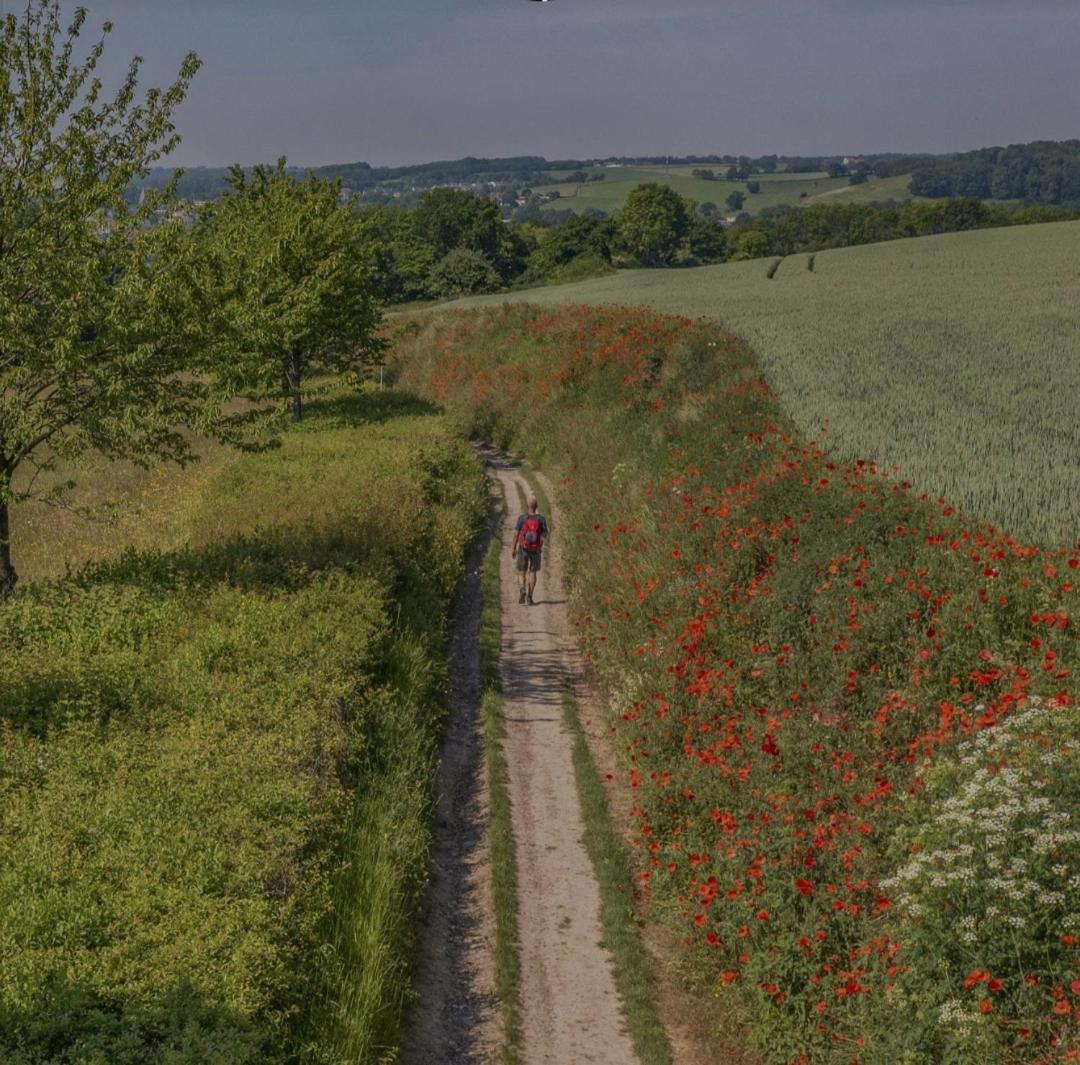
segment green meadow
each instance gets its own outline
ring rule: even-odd
[[[394,393],[351,394],[335,387],[310,400],[306,420],[285,432],[278,447],[251,455],[206,446],[202,462],[186,472],[160,470],[132,482],[123,468],[85,478],[80,501],[95,504],[92,520],[67,514],[57,535],[39,510],[21,508],[15,515],[15,547],[26,577],[0,612],[0,1057],[8,1065],[226,1065],[383,1060],[395,1051],[426,861],[436,745],[440,734],[444,635],[464,551],[487,505],[475,456],[429,405]],[[64,577],[49,574],[49,544],[71,571]],[[105,503],[118,484],[128,491],[111,509]]]

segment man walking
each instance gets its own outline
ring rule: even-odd
[[[528,499],[528,512],[518,516],[511,554],[516,563],[516,569],[520,585],[519,596],[519,603],[532,605],[537,575],[541,568],[541,559],[544,541],[549,531],[545,516],[538,514],[538,502],[534,495]]]

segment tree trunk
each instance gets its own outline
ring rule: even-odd
[[[302,360],[299,350],[294,348],[286,360],[283,370],[283,374],[286,390],[291,399],[291,417],[293,422],[299,422],[302,417],[302,399],[301,394]]]
[[[7,469],[0,471],[0,602],[4,601],[12,592],[17,581],[17,575],[11,561],[10,524],[10,515],[7,491],[10,486],[10,473]]]

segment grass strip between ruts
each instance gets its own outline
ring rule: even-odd
[[[503,1038],[502,1059],[505,1065],[515,1065],[522,1060],[522,1026],[520,992],[521,970],[518,927],[518,876],[508,783],[508,768],[503,747],[505,728],[499,660],[501,641],[501,598],[500,566],[501,538],[497,530],[490,540],[482,576],[482,606],[480,632],[480,663],[484,744],[489,793],[489,837],[495,921],[495,969],[496,991],[503,1018]],[[503,494],[499,512],[500,525],[506,514],[506,500]]]
[[[577,703],[568,685],[563,697],[563,721],[574,738],[573,753],[574,771],[585,830],[584,842],[599,885],[601,901],[602,942],[611,954],[616,985],[622,1004],[624,1018],[637,1055],[643,1065],[671,1065],[673,1058],[670,1044],[656,1009],[656,981],[653,961],[640,936],[632,890],[633,878],[628,856],[611,820],[603,784],[581,726]]]
[[[549,522],[551,521],[550,501],[539,482],[535,469],[529,463],[522,463],[520,470],[532,493],[537,499],[540,512],[546,516]]]

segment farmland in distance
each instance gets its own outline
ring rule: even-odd
[[[580,184],[562,183],[536,187],[536,193],[559,191],[560,197],[543,206],[546,211],[571,209],[579,213],[591,208],[610,213],[618,209],[632,190],[642,183],[657,182],[669,185],[682,195],[700,203],[711,202],[727,212],[724,202],[729,193],[740,191],[745,195],[744,211],[754,214],[768,207],[807,205],[817,202],[863,203],[911,200],[908,175],[883,179],[871,178],[864,184],[851,186],[846,177],[830,178],[824,173],[797,174],[793,173],[757,174],[751,179],[760,183],[760,193],[748,194],[746,181],[702,180],[693,176],[689,167],[595,167],[587,173],[604,175],[604,180]]]
[[[830,452],[840,458],[866,458],[894,468],[921,490],[947,498],[971,516],[988,520],[1019,537],[1066,544],[1077,539],[1080,485],[1080,223],[1071,222],[939,236],[816,253],[811,271],[806,254],[785,258],[771,280],[765,276],[771,259],[692,269],[630,271],[575,284],[523,292],[513,297],[543,304],[600,303],[646,305],[665,312],[710,317],[753,343],[771,384],[804,434],[822,436]],[[504,295],[461,303],[506,301]]]

